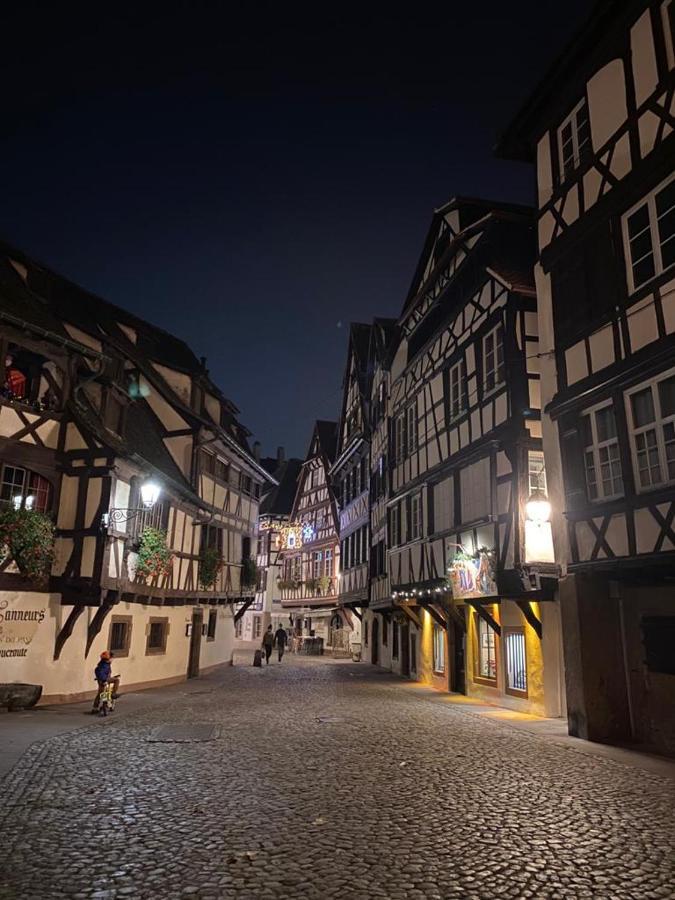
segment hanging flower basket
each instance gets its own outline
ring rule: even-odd
[[[14,561],[21,575],[33,580],[45,578],[49,575],[54,556],[54,544],[55,536],[53,522],[46,515],[33,510],[5,508],[0,511],[0,556],[3,562],[10,559]]]
[[[241,571],[241,588],[248,588],[256,586],[258,575],[258,568],[254,559],[250,558],[243,559]]]
[[[156,582],[161,578],[172,574],[173,554],[167,545],[167,537],[166,532],[153,528],[148,527],[143,530],[140,537],[138,547],[138,557],[136,567],[136,580]]]
[[[224,562],[222,557],[216,548],[211,547],[205,549],[202,553],[199,560],[199,583],[202,588],[207,590],[215,586],[217,582],[219,574],[223,567]]]

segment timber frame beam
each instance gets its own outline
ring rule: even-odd
[[[465,600],[466,604],[470,606],[488,625],[495,633],[496,635],[501,637],[501,627],[481,603],[475,600]]]
[[[93,618],[89,624],[87,638],[85,653],[85,659],[88,654],[95,639],[102,629],[105,620],[113,608],[119,601],[119,594],[115,591],[108,591],[105,599],[102,604],[98,608]]]
[[[58,660],[63,647],[68,639],[71,635],[77,620],[85,609],[85,604],[80,603],[73,606],[67,618],[56,637],[53,660]]]
[[[419,617],[415,611],[411,607],[404,603],[402,603],[397,606],[413,623],[418,629],[422,630],[422,623]]]
[[[537,617],[532,609],[530,602],[526,600],[517,600],[517,604],[527,622],[535,632],[541,641],[543,632],[542,623]]]
[[[436,607],[431,603],[425,600],[419,602],[423,609],[425,609],[436,623],[443,629],[447,630],[448,626],[448,622]]]
[[[243,616],[253,603],[255,599],[254,597],[250,597],[243,601],[241,606],[235,611],[234,616],[234,622],[237,623]]]

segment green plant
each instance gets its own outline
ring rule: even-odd
[[[249,557],[242,560],[241,575],[241,587],[251,587],[256,586],[258,574],[258,568],[254,559]]]
[[[327,595],[331,586],[331,580],[330,576],[326,575],[321,575],[317,580],[317,584],[319,591],[320,595]]]
[[[2,558],[12,558],[21,574],[30,579],[45,578],[49,573],[54,555],[54,525],[46,515],[34,510],[6,508],[0,511],[0,543]]]
[[[201,554],[199,562],[199,583],[202,588],[207,589],[213,587],[216,583],[220,572],[223,566],[223,561],[222,557],[217,549],[213,547],[207,547]]]
[[[173,555],[171,551],[167,546],[167,533],[158,529],[146,527],[140,535],[138,547],[138,559],[136,569],[136,578],[149,579],[157,579],[162,576],[170,574],[172,569]]]
[[[318,591],[319,585],[319,578],[310,578],[305,581],[305,587],[309,593],[314,593]]]
[[[290,579],[278,579],[277,584],[278,588],[283,591],[289,591],[296,590],[300,584],[294,580]]]

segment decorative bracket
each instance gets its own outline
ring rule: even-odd
[[[237,623],[243,616],[253,603],[256,597],[249,597],[244,601],[234,614],[234,622]]]
[[[448,622],[432,604],[425,600],[426,601],[420,601],[420,605],[425,609],[436,623],[442,628],[447,630]]]
[[[409,618],[418,629],[422,630],[422,622],[418,616],[408,605],[404,604],[399,604],[398,608],[403,611],[405,615]]]
[[[518,600],[516,602],[528,624],[532,627],[541,641],[543,632],[542,623],[537,617],[532,609],[530,602],[526,600]]]
[[[85,604],[77,603],[71,610],[65,622],[61,628],[56,638],[54,653],[54,661],[58,660],[61,652],[67,640],[71,635],[77,620],[85,609]]]
[[[466,600],[465,602],[483,619],[494,632],[496,635],[501,637],[501,627],[481,603],[475,600]]]

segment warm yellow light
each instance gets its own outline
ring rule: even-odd
[[[526,514],[528,519],[537,524],[542,524],[546,522],[550,519],[551,511],[551,505],[546,495],[540,491],[533,491],[526,504]]]
[[[159,497],[161,490],[159,485],[151,481],[144,483],[141,487],[141,498],[143,506],[148,509],[152,508],[156,503]]]

